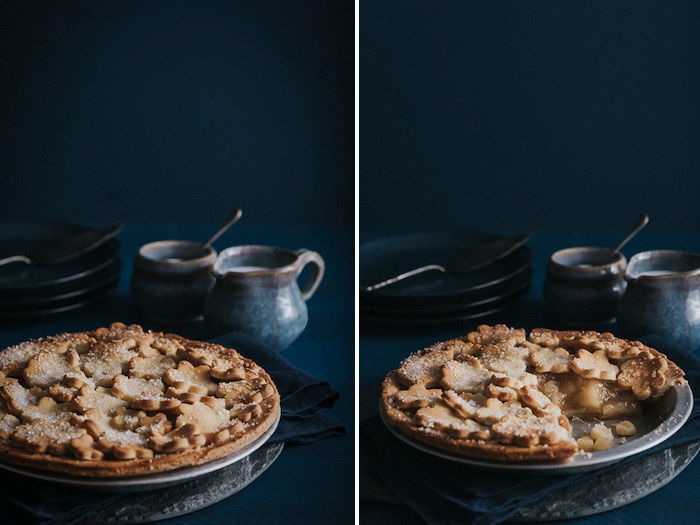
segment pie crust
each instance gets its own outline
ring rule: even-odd
[[[569,416],[580,416],[601,419],[624,417],[641,413],[645,405],[661,398],[672,386],[685,383],[683,371],[662,353],[639,342],[620,339],[609,333],[536,329],[527,334],[524,329],[513,329],[503,325],[483,325],[465,337],[438,343],[413,354],[387,375],[382,385],[381,406],[386,420],[397,429],[420,441],[451,452],[480,458],[509,461],[532,461],[570,457],[579,451],[572,432]]]
[[[31,468],[87,477],[112,477],[135,476],[200,464],[228,455],[253,442],[272,426],[280,413],[280,397],[272,379],[260,366],[231,349],[215,344],[189,340],[176,335],[145,331],[139,326],[114,323],[109,327],[87,332],[62,334],[25,342],[0,351],[0,461]]]

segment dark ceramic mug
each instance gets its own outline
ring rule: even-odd
[[[150,243],[141,247],[135,258],[131,286],[132,297],[147,318],[157,322],[171,324],[190,322],[202,318],[205,298],[215,283],[212,271],[217,255],[216,251],[211,247],[203,248],[203,244],[193,241],[184,241],[170,240]]]
[[[205,324],[214,335],[232,331],[240,331],[254,338],[257,342],[278,350],[283,350],[301,334],[309,320],[305,301],[311,298],[323,277],[325,269],[324,261],[318,253],[304,249],[293,251],[267,246],[240,246],[225,249],[216,260],[213,273],[216,283],[205,303]],[[312,269],[307,281],[300,290],[296,279],[309,263]]]
[[[544,297],[550,311],[560,321],[573,326],[594,326],[609,322],[614,319],[618,304],[626,288],[624,276],[626,261],[625,256],[608,248],[588,247],[576,247],[557,251],[551,256],[547,266],[544,288]]]
[[[700,254],[669,250],[658,250],[639,253],[632,257],[625,275],[628,284],[626,292],[620,304],[617,319],[622,334],[634,338],[652,334],[665,338],[670,342],[692,351],[700,346]]]

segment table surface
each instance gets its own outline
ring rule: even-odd
[[[394,369],[405,356],[436,341],[462,336],[484,321],[492,325],[499,322],[517,327],[531,328],[539,326],[565,328],[552,319],[545,309],[542,297],[544,270],[548,258],[555,250],[575,246],[613,246],[625,235],[621,232],[554,232],[534,234],[529,244],[533,253],[532,264],[534,272],[531,291],[512,308],[485,320],[474,320],[455,325],[418,328],[390,328],[361,326],[359,370],[360,376],[360,392],[372,392],[388,370]],[[700,512],[700,460],[696,459],[676,479],[656,492],[625,507],[592,517],[565,522],[586,524],[671,522],[676,523],[696,523]],[[671,249],[700,252],[700,233],[660,232],[646,231],[641,233],[622,250],[629,259],[633,254],[650,249]],[[420,521],[418,516],[411,510],[373,501],[362,501],[360,505],[360,518],[363,523],[408,523]],[[376,233],[362,234],[363,242],[379,237]]]
[[[303,335],[284,352],[285,357],[295,365],[331,383],[340,393],[340,399],[328,414],[342,421],[348,428],[347,436],[325,439],[305,446],[288,446],[272,466],[244,490],[206,509],[164,522],[171,524],[220,523],[351,523],[354,511],[354,284],[354,236],[352,230],[336,228],[284,227],[255,227],[238,224],[214,244],[220,250],[228,246],[247,244],[266,244],[291,249],[306,248],[318,251],[326,261],[327,273],[316,294],[309,302],[309,323]],[[127,224],[119,235],[123,268],[118,287],[110,294],[86,308],[42,320],[2,323],[0,334],[0,348],[35,337],[61,332],[89,330],[117,321],[141,324],[144,328],[176,332],[187,337],[200,339],[208,337],[202,322],[174,327],[157,325],[143,318],[130,300],[129,289],[133,258],[139,246],[152,241],[167,239],[205,240],[217,225],[199,225]]]

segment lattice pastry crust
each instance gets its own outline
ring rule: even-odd
[[[272,426],[280,411],[279,393],[269,375],[260,367],[234,350],[213,344],[188,340],[176,335],[145,331],[139,326],[114,323],[110,327],[82,333],[64,334],[26,342],[0,351],[0,461],[34,468],[90,477],[134,476],[204,463],[232,453],[252,442]]]

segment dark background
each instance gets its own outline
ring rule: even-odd
[[[246,224],[353,225],[353,35],[353,8],[351,2],[335,1],[85,1],[10,1],[0,3],[0,220],[61,219],[75,221],[107,221],[212,222],[222,220],[233,206],[243,206]]]
[[[700,3],[687,1],[519,1],[515,2],[407,1],[362,2],[360,16],[361,61],[360,72],[360,219],[362,229],[391,231],[446,229],[523,230],[626,229],[643,210],[651,214],[650,228],[682,230],[700,229],[700,148],[698,126],[700,119]]]

